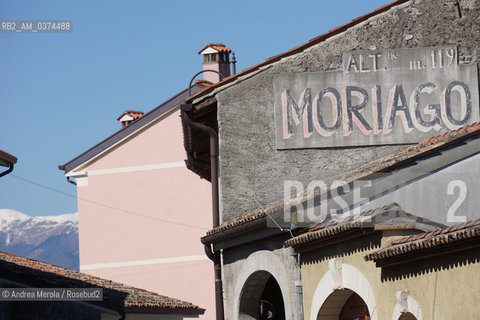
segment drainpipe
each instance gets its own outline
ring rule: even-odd
[[[67,182],[76,186],[78,184],[73,180],[71,180],[71,177],[67,176],[66,178]],[[59,170],[64,171],[65,171],[65,167],[66,169],[65,165],[58,165]]]
[[[219,226],[219,217],[218,184],[218,170],[217,166],[218,150],[218,141],[217,132],[212,128],[202,124],[195,122],[189,118],[189,113],[194,110],[193,104],[185,104],[181,106],[181,115],[182,121],[191,127],[208,134],[210,142],[210,156],[211,174],[212,196],[213,229]]]
[[[185,104],[181,106],[181,118],[184,123],[189,126],[205,133],[209,135],[210,145],[211,184],[212,186],[212,204],[213,228],[219,227],[219,200],[218,177],[218,136],[216,131],[212,128],[202,124],[193,121],[188,115],[194,110],[193,104]],[[210,246],[205,245],[205,252],[208,258],[214,262],[215,288],[216,310],[216,320],[224,320],[223,299],[223,288],[221,274],[221,263],[219,254],[214,253]]]
[[[215,254],[208,245],[204,245],[205,252],[208,258],[214,262],[214,267],[215,289],[215,295],[216,317],[217,320],[224,320],[223,297],[223,289],[221,269],[221,265],[220,254]]]
[[[303,292],[301,276],[301,253],[298,253],[296,257],[296,263],[297,273],[298,271],[297,279],[295,282],[297,310],[297,320],[304,320],[303,313]]]
[[[8,162],[9,166],[7,170],[3,172],[0,173],[0,177],[2,177],[12,172],[14,168],[14,164],[10,162],[9,163]]]
[[[66,179],[68,183],[70,183],[76,186],[77,184],[75,181],[71,180],[71,177],[67,177]]]
[[[296,280],[298,281],[295,281],[296,294],[297,306],[297,320],[303,320],[303,295],[302,284],[301,280]]]

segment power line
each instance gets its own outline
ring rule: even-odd
[[[280,226],[277,222],[268,212],[255,198],[255,197],[252,196],[252,199],[259,205],[263,212],[265,212],[267,216],[271,219],[278,228],[279,230],[283,232],[285,231],[289,231],[291,237],[294,238],[294,236],[291,229],[289,228],[284,228]]]
[[[209,230],[208,228],[177,222],[159,218],[131,211],[116,207],[112,206],[88,199],[64,192],[50,187],[34,181],[18,176],[14,174],[10,174],[9,176],[30,184],[35,185],[42,188],[79,200],[85,201],[102,207],[111,209],[116,210],[120,212],[136,216],[150,219],[172,224],[193,228],[204,230]]]

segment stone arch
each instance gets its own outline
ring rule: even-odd
[[[364,316],[369,316],[368,308],[362,298],[352,290],[344,288],[340,290],[334,290],[327,298],[320,309],[315,319],[344,319],[346,318],[351,319]]]
[[[233,320],[253,319],[246,314],[246,311],[256,307],[255,302],[259,300],[258,293],[252,292],[257,288],[265,284],[270,276],[275,279],[281,291],[285,310],[285,315],[286,319],[295,319],[292,309],[290,294],[291,293],[288,274],[285,267],[280,259],[273,253],[263,249],[252,254],[243,262],[235,282],[234,287],[233,316]],[[248,291],[252,294],[242,301],[240,299],[247,297],[243,294],[249,294]]]
[[[335,294],[341,296],[342,289],[349,289],[359,295],[363,300],[367,306],[371,320],[378,320],[377,307],[374,292],[365,276],[357,269],[351,265],[341,263],[337,265],[338,270],[331,270],[326,273],[319,282],[314,292],[314,293],[311,305],[310,320],[317,320],[317,316],[323,305],[330,295]]]
[[[399,320],[418,320],[412,313],[408,312],[404,313],[397,319]]]
[[[409,314],[412,316],[408,317],[403,317],[402,320],[405,318],[410,319],[423,320],[422,314],[420,306],[414,298],[409,295],[408,291],[400,291],[396,293],[397,303],[395,306],[392,316],[392,320],[399,320],[403,316]]]
[[[271,319],[286,320],[285,315],[285,305],[283,301],[283,295],[276,279],[267,271],[256,271],[247,279],[242,289],[239,306],[239,319],[244,320]]]

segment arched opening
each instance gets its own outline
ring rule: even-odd
[[[392,316],[392,320],[421,320],[423,319],[421,310],[420,306],[414,298],[410,296],[408,292],[404,291],[399,291],[396,293],[397,303],[394,309]]]
[[[355,292],[349,289],[345,289],[341,290],[337,290],[330,294],[323,304],[318,313],[317,320],[370,320],[370,314],[367,306],[364,300]]]
[[[285,306],[281,290],[279,285],[275,278],[268,272],[264,271],[258,271],[249,276],[241,291],[240,302],[239,319],[242,320],[285,320]]]
[[[402,313],[402,314],[399,318],[398,320],[417,320],[417,319],[412,313],[408,312],[404,313]]]

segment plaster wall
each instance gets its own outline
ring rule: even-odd
[[[299,278],[299,272],[293,252],[292,248],[271,250],[259,250],[248,255],[247,257],[235,250],[231,251],[224,251],[223,257],[224,261],[222,272],[224,295],[224,305],[225,319],[232,320],[238,320],[239,316],[240,300],[242,296],[242,290],[246,282],[251,275],[258,271],[266,271],[273,275],[279,285],[281,290],[285,306],[285,313],[286,319],[298,320],[297,313],[297,301],[295,293],[295,283]],[[258,290],[263,290],[263,288],[258,288]]]
[[[373,289],[377,319],[392,319],[397,302],[396,293],[400,291],[409,291],[409,296],[418,303],[423,319],[478,319],[478,294],[476,289],[480,283],[480,263],[478,263],[478,253],[468,254],[463,253],[455,257],[451,255],[442,256],[439,260],[419,261],[388,268],[377,268],[374,262],[368,262],[363,259],[365,255],[385,245],[393,239],[388,237],[381,240],[376,237],[368,237],[360,240],[336,245],[302,254],[301,276],[302,274],[304,310],[305,319],[311,319],[311,310],[315,291],[322,278],[329,272],[328,263],[330,259],[339,258],[343,259],[343,265],[350,265],[357,269],[368,281],[369,286]],[[325,290],[334,292],[332,288],[325,288]]]
[[[191,302],[207,310],[199,319],[214,319],[214,288],[213,265],[205,256],[203,246],[199,240],[212,226],[211,203],[211,187],[209,183],[185,168],[184,161],[183,138],[179,114],[177,110],[81,169],[85,171],[88,183],[78,187],[80,271]]]
[[[273,82],[275,75],[293,72],[313,72],[335,70],[342,70],[342,53],[347,51],[398,48],[428,47],[442,45],[457,45],[461,61],[478,61],[476,54],[480,45],[480,0],[461,1],[461,19],[454,0],[413,0],[397,6],[304,51],[275,63],[255,74],[217,93],[220,159],[219,172],[221,192],[222,221],[226,222],[261,209],[271,204],[283,201],[283,188],[285,179],[301,181],[305,187],[313,180],[324,180],[328,184],[340,177],[345,172],[394,152],[405,146],[397,145],[343,148],[276,150],[274,111]]]
[[[167,163],[183,161],[185,157],[185,152],[183,148],[183,138],[180,119],[180,111],[178,110],[171,111],[168,115],[149,125],[148,129],[140,131],[142,132],[136,135],[115,148],[110,152],[91,163],[84,169],[91,170],[109,169],[113,168],[154,164],[159,163]]]

